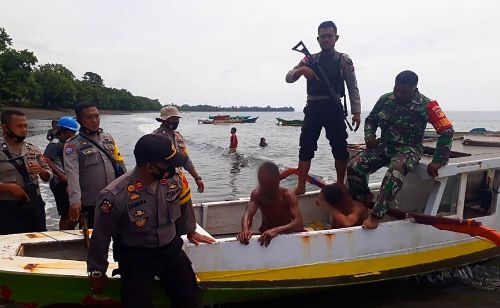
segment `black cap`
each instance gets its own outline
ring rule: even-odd
[[[148,134],[141,137],[137,142],[134,149],[134,157],[135,155],[137,165],[142,165],[146,163],[164,162],[172,166],[179,167],[184,165],[187,160],[187,157],[177,152],[173,143],[167,138],[163,136],[155,134]]]

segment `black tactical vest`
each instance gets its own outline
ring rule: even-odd
[[[345,96],[345,91],[344,82],[343,78],[341,74],[341,53],[337,60],[334,60],[332,54],[324,53],[320,53],[318,54],[314,54],[312,58],[316,60],[319,55],[319,64],[323,69],[334,88],[337,94],[340,98]],[[312,79],[314,80],[307,80],[307,94],[311,96],[328,96],[329,94],[328,90],[325,83],[321,80]],[[318,72],[315,73],[321,78]]]

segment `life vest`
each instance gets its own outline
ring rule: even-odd
[[[317,60],[319,56],[319,64],[327,76],[329,80],[333,86],[338,97],[345,97],[345,91],[344,80],[341,73],[341,64],[342,54],[339,54],[338,60],[334,60],[333,54],[325,53],[320,53],[312,55],[314,60]],[[328,96],[329,92],[324,81],[313,78],[313,79],[307,81],[307,94],[310,96]],[[321,78],[318,72],[315,73]]]

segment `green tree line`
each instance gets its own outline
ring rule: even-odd
[[[101,76],[93,72],[86,72],[81,80],[77,79],[72,72],[61,64],[45,64],[37,65],[38,61],[34,53],[28,50],[17,50],[12,47],[12,39],[7,33],[4,28],[0,27],[0,105],[6,105],[24,107],[59,108],[72,108],[78,103],[83,101],[95,103],[100,109],[135,110],[157,110],[161,108],[161,103],[156,99],[132,95],[128,90],[106,87]]]
[[[197,112],[201,111],[206,112],[249,112],[253,111],[264,112],[278,111],[283,112],[292,112],[296,110],[292,107],[274,107],[268,106],[264,107],[256,106],[236,106],[226,107],[206,105],[192,105],[184,104],[182,105],[175,105],[180,111],[189,112],[189,111],[193,112]]]

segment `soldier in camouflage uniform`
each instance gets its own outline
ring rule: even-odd
[[[441,109],[436,101],[430,99],[419,93],[417,87],[418,77],[413,71],[402,71],[396,78],[394,92],[383,95],[378,101],[366,119],[364,131],[365,135],[366,149],[349,162],[347,170],[348,186],[355,199],[366,202],[370,201],[371,193],[368,187],[367,176],[384,166],[389,167],[382,182],[381,188],[371,215],[363,222],[363,227],[370,229],[376,229],[380,219],[384,217],[386,211],[391,206],[403,184],[403,177],[415,168],[423,153],[422,141],[427,122],[431,123],[440,136],[437,142],[436,150],[431,163],[427,166],[427,171],[432,178],[438,175],[438,169],[447,163],[450,154],[453,135],[453,126]],[[376,139],[376,131],[379,126],[381,130],[381,138]]]

